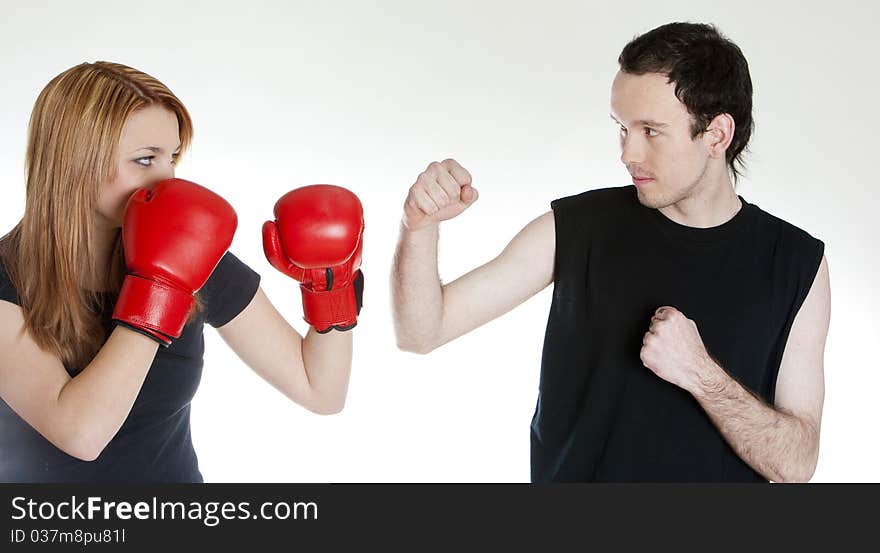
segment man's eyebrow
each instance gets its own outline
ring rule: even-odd
[[[666,123],[652,120],[640,120],[636,122],[636,123],[642,126],[661,128],[664,128],[670,126]]]
[[[655,128],[665,128],[669,126],[668,124],[657,121],[645,119],[635,121],[635,124],[642,126],[650,127]],[[611,119],[617,123],[617,124],[622,125],[619,120],[612,115],[610,115]]]

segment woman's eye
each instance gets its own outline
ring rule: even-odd
[[[154,158],[154,156],[149,156],[140,158],[134,160],[136,164],[137,163],[145,167],[149,167],[152,166],[152,161]]]
[[[654,129],[646,127],[645,130],[645,134],[650,137],[653,137],[658,135],[659,133]]]

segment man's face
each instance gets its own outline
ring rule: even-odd
[[[668,83],[665,75],[654,73],[635,75],[618,71],[612,84],[611,103],[611,117],[620,125],[621,159],[632,176],[641,204],[653,208],[663,208],[689,197],[701,182],[708,166],[709,150],[701,135],[691,139],[692,116],[674,94],[674,84]]]

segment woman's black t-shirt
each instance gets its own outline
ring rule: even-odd
[[[0,481],[13,482],[201,482],[202,478],[190,434],[190,405],[199,384],[203,365],[204,342],[203,329],[205,323],[218,328],[230,321],[248,305],[259,287],[260,276],[231,253],[226,253],[199,293],[204,308],[195,319],[186,325],[181,336],[166,348],[159,348],[140,391],[128,416],[118,432],[95,461],[86,462],[66,454],[44,438],[0,399]],[[17,294],[0,262],[0,299],[21,305]],[[101,315],[109,331],[113,305]]]
[[[551,202],[557,231],[553,298],[545,336],[538,401],[531,427],[532,481],[767,481],[738,457],[691,394],[659,377],[642,364],[639,352],[653,312],[662,305],[673,306],[695,322],[707,349],[730,375],[770,405],[774,403],[776,379],[792,323],[811,287],[823,255],[824,244],[802,230],[742,200],[742,208],[731,220],[717,227],[701,229],[680,225],[640,203],[634,186],[591,191]]]

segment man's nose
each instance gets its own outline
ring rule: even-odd
[[[621,140],[621,162],[628,166],[631,164],[644,162],[643,161],[644,154],[642,141],[637,137],[630,136],[628,135]]]

